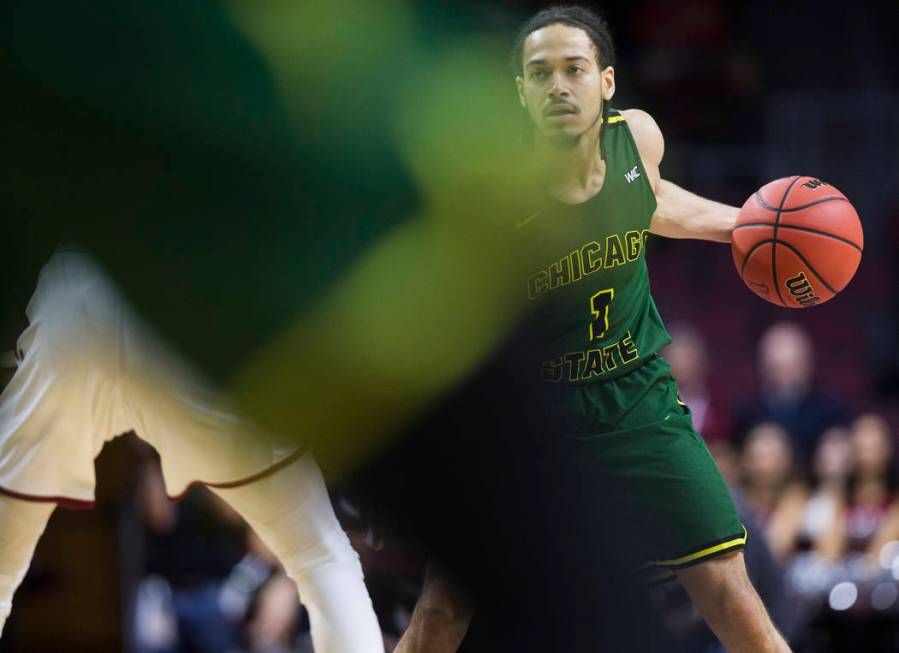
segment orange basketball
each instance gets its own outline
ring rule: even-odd
[[[750,289],[765,300],[789,308],[805,308],[828,301],[847,286],[859,266],[863,249],[863,232],[857,212],[845,196],[834,187],[816,178],[804,176],[794,176],[769,182],[748,199],[741,209],[733,233],[732,252],[738,273]]]

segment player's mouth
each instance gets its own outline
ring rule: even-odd
[[[557,122],[564,121],[572,118],[577,113],[577,109],[572,105],[564,103],[556,103],[543,110],[544,117],[552,121]]]

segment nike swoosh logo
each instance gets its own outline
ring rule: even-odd
[[[515,225],[516,228],[520,228],[524,226],[530,222],[541,213],[540,209],[533,214],[529,216]]]

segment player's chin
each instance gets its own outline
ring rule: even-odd
[[[575,132],[579,132],[583,130],[582,121],[582,114],[576,113],[564,113],[562,114],[544,116],[542,120],[542,127],[544,131],[552,133],[562,131]]]
[[[544,130],[543,133],[548,142],[557,148],[562,149],[569,149],[577,145],[584,131],[573,126],[563,126],[565,127]]]

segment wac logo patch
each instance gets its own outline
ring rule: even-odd
[[[624,176],[628,184],[633,183],[640,175],[638,170],[638,166],[635,165],[630,171],[626,172]]]
[[[787,289],[800,305],[805,306],[812,306],[820,302],[820,298],[815,295],[813,288],[803,271],[796,276],[786,280],[785,284]]]
[[[826,183],[818,179],[813,179],[801,185],[810,189],[815,190],[819,188],[827,185]]]

